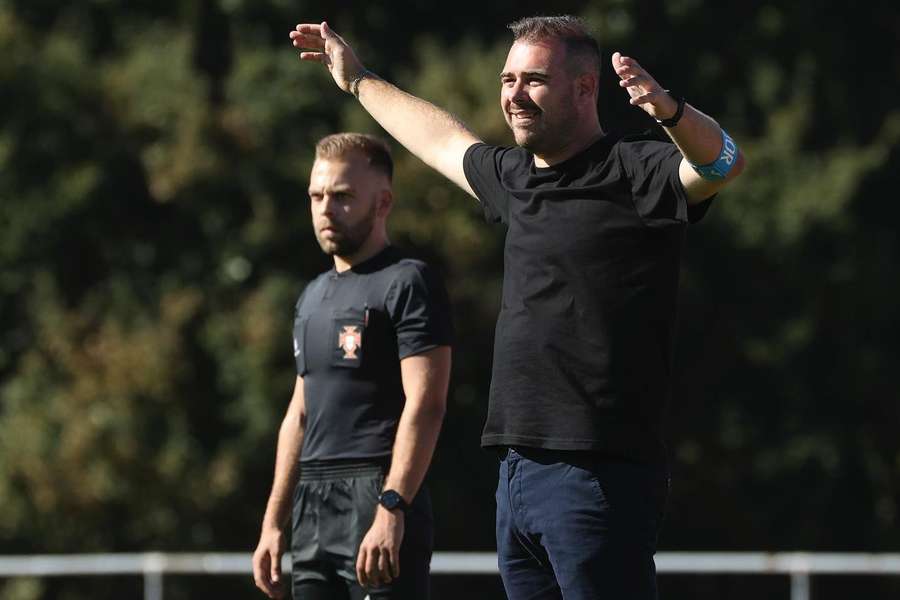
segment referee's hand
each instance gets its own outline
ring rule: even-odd
[[[395,579],[400,576],[400,566],[399,553],[404,533],[405,515],[401,510],[390,511],[379,505],[372,525],[364,537],[359,550],[356,566],[357,578],[362,587],[369,587],[388,584]]]
[[[262,532],[258,546],[253,555],[252,560],[255,585],[270,598],[283,598],[285,594],[285,588],[281,580],[281,558],[284,551],[284,537],[281,529],[267,529]]]

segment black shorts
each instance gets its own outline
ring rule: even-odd
[[[429,596],[429,573],[433,542],[433,523],[430,497],[423,486],[412,502],[405,519],[404,536],[400,551],[400,577],[388,585],[364,589],[356,581],[356,563],[359,545],[373,522],[378,496],[382,490],[388,461],[318,461],[303,464],[294,497],[291,551],[292,555],[292,581],[295,600],[356,600],[368,596],[372,600],[426,600]]]

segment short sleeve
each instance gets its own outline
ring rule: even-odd
[[[301,292],[295,304],[294,309],[294,315],[295,319],[299,317],[302,305],[308,289],[307,285]]]
[[[711,203],[712,197],[695,205],[689,205],[687,194],[681,182],[679,172],[683,156],[673,143],[646,140],[642,141],[628,142],[621,144],[620,157],[624,169],[630,179],[634,204],[636,209],[646,223],[651,226],[664,227],[698,222],[704,217]]]
[[[396,278],[390,287],[386,301],[386,307],[396,333],[399,359],[425,352],[438,346],[451,345],[453,336],[453,331],[449,299],[445,287],[433,270],[423,263],[417,262],[405,267],[401,276]]]
[[[293,353],[297,375],[302,377],[307,373],[306,351],[306,327],[308,315],[302,313],[302,307],[306,292],[305,288],[295,304],[294,318],[292,330]]]
[[[508,223],[509,207],[509,195],[502,182],[503,162],[503,157],[507,149],[488,145],[483,143],[475,143],[467,149],[464,156],[463,165],[466,178],[479,200],[482,206],[486,220],[491,223]]]

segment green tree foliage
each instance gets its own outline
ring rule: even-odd
[[[2,0],[0,9],[0,414],[0,553],[168,550],[250,550],[254,545],[271,478],[276,431],[293,384],[289,331],[294,299],[309,279],[328,266],[310,231],[305,190],[314,142],[337,130],[379,131],[376,124],[315,65],[299,65],[286,34],[295,21],[325,17],[355,45],[370,67],[411,91],[453,111],[489,142],[510,143],[497,103],[498,75],[509,43],[502,26],[517,17],[549,10],[537,2],[455,3],[451,14],[437,15],[413,2],[299,6],[287,1],[209,0],[155,2]],[[896,442],[899,286],[895,191],[900,163],[900,105],[880,86],[898,78],[897,9],[885,2],[827,10],[808,0],[789,4],[617,0],[603,3],[555,3],[553,12],[580,12],[596,27],[605,48],[636,56],[661,81],[725,124],[750,156],[749,168],[690,235],[682,276],[681,320],[669,424],[674,485],[663,549],[895,550],[900,534],[900,445]],[[438,266],[447,278],[459,331],[449,412],[430,479],[438,515],[438,549],[492,549],[494,458],[477,447],[490,375],[494,321],[500,296],[503,230],[485,225],[474,202],[395,145],[397,203],[392,219],[392,239]],[[137,596],[136,583],[117,580],[12,580],[0,586],[3,600]],[[629,106],[606,65],[599,108],[604,126],[619,131],[649,128],[647,115]],[[765,592],[714,581],[699,586],[662,580],[667,597],[757,597]],[[218,584],[229,595],[234,585],[180,579],[167,588],[167,598],[187,598]],[[817,589],[817,597],[840,597],[839,588]],[[443,582],[436,592],[451,594],[454,583]]]

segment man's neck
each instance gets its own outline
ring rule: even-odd
[[[357,252],[350,256],[342,256],[334,255],[333,257],[335,268],[338,273],[342,273],[368,260],[376,255],[386,248],[390,243],[387,237],[370,237]]]
[[[605,134],[598,122],[594,127],[588,129],[586,133],[579,136],[557,152],[540,155],[534,154],[534,160],[535,166],[543,168],[552,166],[563,162],[583,151],[595,143]]]

